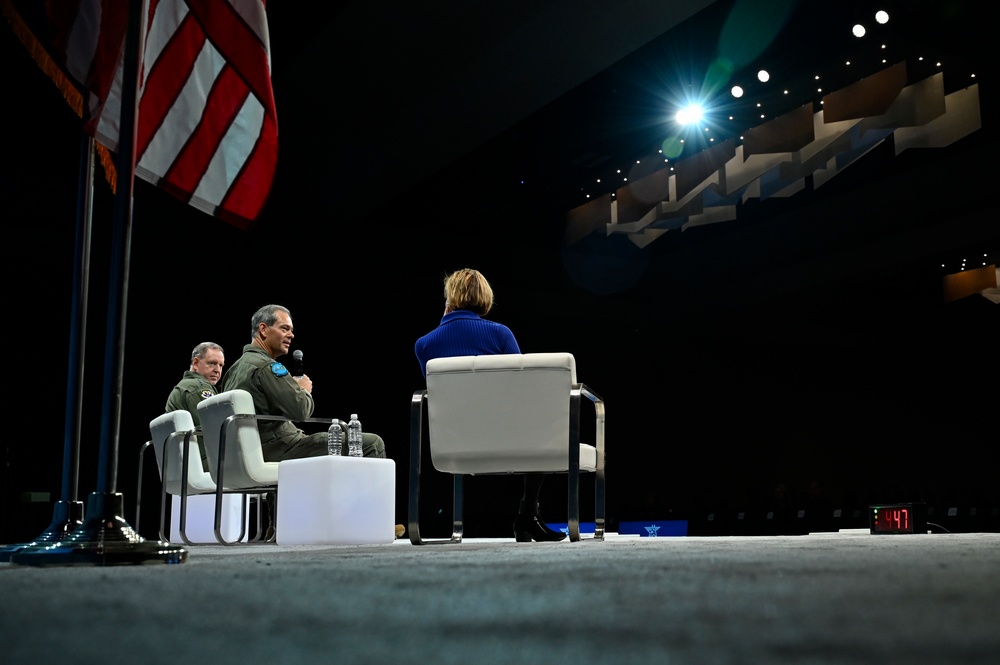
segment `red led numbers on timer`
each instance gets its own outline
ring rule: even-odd
[[[923,519],[919,509],[909,505],[902,504],[894,506],[871,506],[870,519],[870,528],[872,533],[893,534],[913,534],[915,528],[922,528]]]
[[[909,520],[909,509],[905,508],[888,508],[881,510],[876,510],[875,515],[875,528],[884,532],[908,532],[911,528]]]
[[[883,511],[881,516],[885,520],[879,520],[880,515],[876,515],[876,524],[882,522],[881,530],[890,531],[905,531],[910,528],[909,521],[909,509],[888,509]]]

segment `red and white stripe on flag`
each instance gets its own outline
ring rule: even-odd
[[[167,191],[203,211],[245,229],[259,216],[271,191],[277,159],[277,123],[270,77],[270,53],[264,0],[149,0],[137,122],[135,175]],[[5,14],[44,70],[64,89],[64,95],[84,121],[85,130],[112,151],[117,150],[122,78],[122,54],[128,4],[120,0],[64,0],[42,3],[18,0],[3,0]]]

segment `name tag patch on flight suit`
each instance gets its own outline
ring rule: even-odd
[[[278,362],[270,363],[270,368],[272,372],[275,376],[281,377],[286,375],[289,373],[286,367],[282,363]]]

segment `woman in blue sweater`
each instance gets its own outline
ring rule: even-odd
[[[415,352],[425,378],[427,361],[434,358],[473,355],[516,354],[521,353],[513,333],[506,325],[484,319],[494,304],[493,291],[485,277],[474,269],[461,269],[447,276],[444,283],[445,310],[439,326],[416,341]],[[540,516],[538,497],[545,474],[524,474],[524,492],[513,528],[516,542],[563,540],[567,534],[550,530]]]

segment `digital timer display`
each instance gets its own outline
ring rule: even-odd
[[[875,534],[909,534],[926,532],[926,521],[924,509],[922,504],[908,503],[904,504],[878,505],[869,507],[870,533]]]

